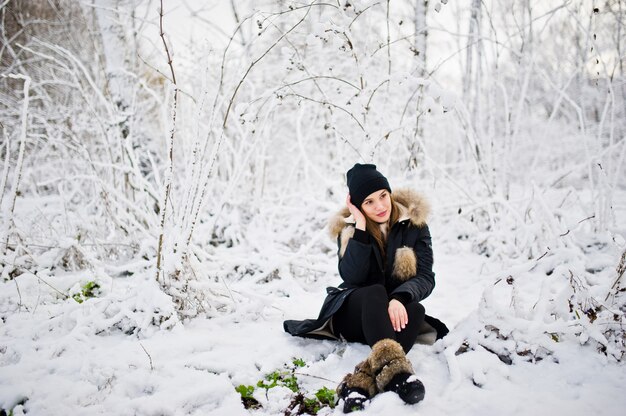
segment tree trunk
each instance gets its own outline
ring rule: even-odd
[[[466,51],[466,65],[463,86],[463,93],[464,101],[471,106],[470,111],[472,124],[476,127],[476,119],[478,108],[478,98],[481,94],[479,82],[480,82],[480,68],[482,56],[481,37],[481,0],[472,0],[470,16],[468,39],[468,43]]]
[[[110,142],[115,148],[115,163],[123,162],[128,154],[129,164],[134,157],[133,146],[125,141],[131,136],[132,116],[131,104],[133,101],[134,90],[132,80],[128,74],[128,69],[132,70],[129,58],[132,54],[128,47],[132,44],[132,39],[128,36],[126,28],[132,28],[133,23],[127,20],[127,16],[131,15],[127,2],[120,0],[94,0],[93,6],[101,42],[102,54],[106,83],[106,89],[109,94],[114,105],[112,109],[112,121]],[[126,171],[122,184],[115,179],[114,186],[122,188],[124,193],[132,200],[134,199],[133,191],[129,183],[129,175]]]
[[[416,0],[414,10],[415,39],[414,44],[418,67],[418,77],[424,77],[427,73],[426,67],[427,47],[427,37],[428,35],[426,21],[426,14],[428,6],[428,0]]]
[[[428,6],[428,0],[416,0],[414,6],[414,52],[417,63],[417,76],[424,79],[428,74],[426,65],[427,49],[427,35],[426,14]],[[423,112],[421,107],[423,92],[423,85],[419,86],[416,108],[416,116],[414,138],[410,145],[409,169],[414,169],[421,164],[423,157],[423,151],[419,144],[419,138],[424,144],[424,137],[423,126],[420,115]]]
[[[130,95],[132,91],[128,78],[124,73],[124,69],[128,67],[128,43],[123,23],[125,13],[119,13],[123,8],[124,1],[119,0],[94,0],[96,20],[100,30],[102,41],[104,63],[108,89],[118,109],[122,111],[127,110],[131,102]]]

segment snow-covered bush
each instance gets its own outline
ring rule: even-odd
[[[492,5],[487,14],[480,4],[435,6],[440,14],[452,13],[469,24],[469,40],[445,30],[428,30],[429,49],[425,49],[424,13],[434,21],[427,28],[446,28],[446,20],[436,21],[433,12],[402,3],[363,1],[307,4],[238,2],[239,25],[225,44],[196,41],[186,57],[176,52],[168,12],[148,14],[164,35],[146,39],[128,3],[101,0],[105,7],[66,9],[59,19],[78,12],[83,18],[66,30],[83,34],[91,26],[89,47],[82,48],[62,34],[42,32],[24,38],[25,46],[6,70],[30,77],[30,85],[25,78],[3,78],[2,107],[11,110],[4,128],[2,195],[4,280],[55,260],[49,267],[68,271],[106,267],[113,278],[154,276],[182,318],[232,312],[238,300],[228,287],[229,282],[244,279],[264,284],[281,278],[309,282],[334,274],[334,244],[325,237],[325,219],[344,201],[344,171],[356,161],[376,162],[396,186],[421,188],[443,207],[432,221],[449,222],[438,239],[468,241],[470,249],[508,268],[566,248],[577,258],[590,256],[567,232],[581,226],[591,233],[615,232],[614,194],[624,189],[619,179],[624,157],[620,106],[600,89],[593,90],[593,81],[572,52],[526,47],[533,42],[547,42],[558,28],[569,25],[572,9],[506,2]],[[604,53],[622,41],[591,36],[616,23],[609,12],[594,14],[590,28],[576,27],[578,37]],[[544,22],[550,30],[540,32],[530,23],[520,32],[510,32],[511,13]],[[561,58],[576,75],[582,103],[588,95],[590,108],[581,109],[574,97],[573,79],[556,65]],[[620,78],[597,72],[595,80],[613,91]],[[576,38],[563,35],[562,41],[578,51],[587,50]],[[463,76],[453,76],[452,63],[461,64]],[[142,268],[124,267],[141,258]],[[458,41],[458,54],[449,48]],[[94,53],[103,65],[92,63]],[[600,59],[590,52],[584,59]]]

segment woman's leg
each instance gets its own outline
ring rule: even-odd
[[[387,338],[396,340],[396,334],[393,329],[388,313],[388,295],[383,285],[373,285],[357,289],[350,294],[340,309],[333,317],[333,326],[347,341],[364,343],[372,346],[378,341]]]
[[[402,346],[405,352],[409,351],[415,343],[416,340],[425,315],[425,308],[418,302],[412,302],[405,305],[408,317],[408,325],[398,333],[397,332],[395,338]]]

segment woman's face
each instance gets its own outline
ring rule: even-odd
[[[378,223],[384,223],[390,218],[391,208],[391,201],[389,193],[386,189],[382,189],[371,194],[366,197],[361,206],[361,209],[365,216]]]

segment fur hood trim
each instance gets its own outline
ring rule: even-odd
[[[410,189],[403,188],[392,191],[391,195],[393,199],[400,207],[401,211],[400,220],[409,219],[414,226],[419,227],[425,225],[430,212],[430,205],[423,195]],[[329,222],[329,231],[331,236],[335,241],[341,234],[345,227],[352,226],[355,222],[347,207],[343,207],[339,212],[332,216]]]

